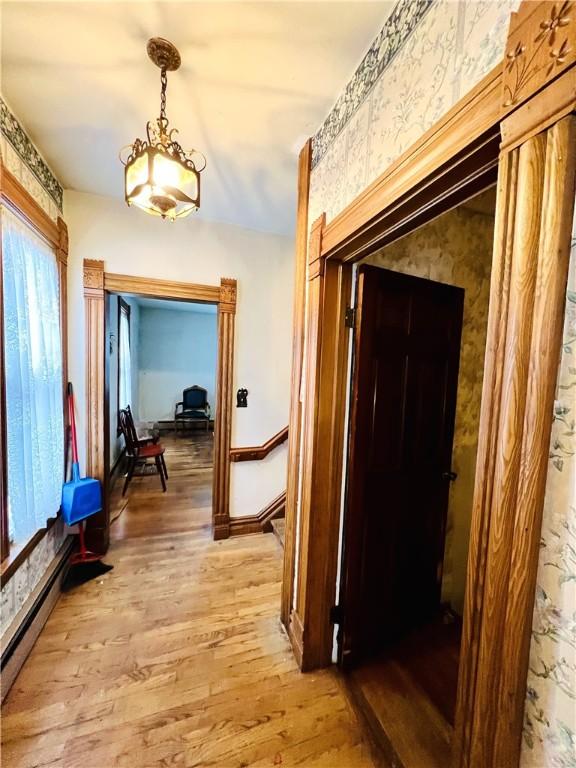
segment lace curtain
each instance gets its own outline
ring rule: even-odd
[[[130,332],[129,315],[125,308],[121,306],[120,315],[119,342],[119,399],[118,408],[122,409],[131,404],[131,393],[132,389],[131,382]]]
[[[9,210],[2,209],[3,287],[7,433],[7,463],[9,534],[12,542],[24,543],[39,529],[45,526],[48,518],[55,516],[60,506],[64,456],[63,433],[62,370],[58,269],[55,256],[47,244]]]

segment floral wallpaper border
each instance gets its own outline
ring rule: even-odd
[[[10,110],[4,100],[0,96],[0,130],[17,153],[56,204],[61,213],[63,205],[63,189],[16,118]]]
[[[402,47],[412,32],[437,0],[399,0],[380,32],[370,47],[356,71],[322,125],[313,138],[312,145],[312,169],[320,161],[330,146],[365,100],[370,90]]]

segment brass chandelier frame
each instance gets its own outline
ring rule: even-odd
[[[120,152],[120,159],[126,169],[142,156],[148,154],[148,171],[151,176],[154,153],[158,152],[181,165],[196,176],[197,184],[197,195],[195,199],[191,199],[181,193],[176,195],[181,201],[192,202],[197,210],[200,206],[200,174],[206,167],[206,158],[199,150],[185,151],[175,137],[179,133],[178,129],[169,127],[169,121],[166,115],[167,72],[176,70],[180,67],[181,59],[179,52],[173,44],[162,38],[151,38],[147,45],[147,52],[150,58],[161,70],[161,91],[160,114],[156,120],[146,122],[146,139],[136,138],[133,143],[125,146]],[[125,200],[129,206],[131,203],[125,185]],[[126,150],[130,150],[126,156]]]

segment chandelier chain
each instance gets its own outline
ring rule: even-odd
[[[166,68],[162,66],[161,73],[161,105],[160,116],[161,120],[166,120],[166,101],[167,79]]]

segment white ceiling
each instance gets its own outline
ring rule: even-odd
[[[208,157],[203,181],[200,216],[252,228],[290,234],[294,224],[297,151],[323,120],[395,3],[391,2],[216,2],[166,2],[135,0],[124,2],[37,2],[2,0],[2,93],[66,188],[123,198],[123,169],[117,158],[121,147],[144,135],[146,121],[157,116],[159,109],[159,70],[147,59],[146,42],[151,35],[169,38],[181,50],[182,68],[168,76],[167,114],[185,149],[196,147]]]
[[[173,300],[169,300],[135,297],[137,303],[139,307],[149,309],[193,312],[203,314],[211,314],[215,315],[217,312],[217,305],[196,302]]]

